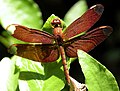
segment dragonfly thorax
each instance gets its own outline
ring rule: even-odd
[[[62,46],[63,44],[63,40],[61,36],[60,38],[59,34],[56,38],[56,41],[57,45]]]
[[[56,40],[57,44],[61,46],[63,42],[63,38],[62,35],[63,37],[62,28],[61,27],[57,27],[53,29],[53,34]]]

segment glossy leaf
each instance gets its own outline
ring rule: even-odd
[[[64,22],[65,22],[67,26],[71,24],[71,23],[82,15],[84,14],[88,7],[87,6],[86,0],[79,0],[78,2],[74,4],[66,14],[64,18]]]
[[[60,59],[56,62],[42,64],[39,62],[30,61],[30,60],[16,56],[15,55],[12,59],[12,61],[15,60],[17,61],[18,65],[20,65],[20,70],[19,83],[19,87],[20,91],[28,91],[26,90],[33,91],[59,91],[63,89],[65,84],[64,85],[65,80],[64,73],[62,68],[62,64],[60,60]]]
[[[3,58],[0,63],[0,75],[1,73],[0,78],[0,91],[16,91],[18,88],[18,83],[19,73],[19,69],[16,65],[15,67],[16,62],[11,60],[10,59],[6,57],[7,58]]]
[[[43,23],[41,13],[36,3],[32,0],[18,0],[20,1],[12,0],[0,0],[0,12],[1,10],[0,17],[1,24],[6,30],[6,27],[10,24],[17,23],[15,24],[20,24],[33,28],[40,29],[40,27],[41,27]],[[13,44],[19,43],[23,43],[25,42],[16,39],[10,36],[5,32],[7,31],[3,31],[2,36],[0,36],[0,42],[1,42],[7,47],[8,47]]]
[[[2,26],[5,28],[9,25],[12,24],[20,24],[30,27],[40,29],[40,26],[41,28],[43,22],[41,18],[41,13],[39,8],[37,4],[32,0],[0,0],[0,18]]]
[[[106,67],[101,64],[96,60],[89,55],[83,51],[82,50],[78,50],[78,56],[79,62],[80,64],[85,77],[85,82],[87,86],[88,90],[89,91],[119,91],[118,85],[116,81],[114,76],[112,74]]]

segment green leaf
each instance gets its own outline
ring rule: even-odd
[[[60,60],[55,62],[41,64],[40,62],[36,62],[23,58],[16,56],[15,56],[11,59],[13,60],[17,60],[18,65],[21,65],[20,70],[19,83],[19,87],[20,91],[59,91],[63,89],[65,84],[65,78],[63,70],[62,63]]]
[[[87,6],[86,0],[81,0],[79,1],[70,8],[70,9],[66,14],[64,18],[64,20],[67,26],[71,23],[82,15],[84,14],[88,7]]]
[[[43,26],[42,29],[43,30],[49,33],[54,34],[52,33],[53,29],[51,23],[52,20],[56,18],[59,18],[61,21],[62,28],[64,29],[66,26],[63,20],[62,20],[58,17],[53,14],[47,19],[47,20]]]
[[[0,91],[16,91],[18,84],[19,70],[20,69],[16,66],[15,65],[15,61],[12,61],[8,58],[3,58],[0,63],[0,75],[1,73],[0,78]]]
[[[41,13],[37,4],[32,0],[0,0],[0,20],[3,27],[6,28],[8,25],[13,24],[19,24],[27,26],[32,28],[36,28],[40,29],[40,26],[41,28],[43,22],[41,18]]]
[[[119,91],[118,85],[114,77],[110,71],[104,66],[101,64],[96,60],[86,53],[81,50],[78,50],[78,56],[79,62],[80,64],[85,77],[85,81],[89,91]]]

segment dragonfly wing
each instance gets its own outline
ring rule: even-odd
[[[85,12],[81,17],[77,19],[71,24],[70,24],[63,34],[63,36],[65,40],[69,40],[69,38],[71,38],[75,36],[76,36],[76,35],[88,30],[89,29],[98,21],[101,16],[103,12],[104,8],[101,4],[98,4],[93,6]]]
[[[113,29],[109,26],[103,26],[99,27],[93,30],[89,31],[84,35],[78,37],[70,40],[66,42],[65,51],[67,56],[72,57],[77,57],[77,51],[78,49],[82,50],[86,52],[88,52],[98,45],[99,44],[104,40],[111,34],[112,30]]]
[[[49,44],[53,43],[54,40],[53,35],[50,34],[43,31],[38,30],[34,29],[27,28],[27,27],[16,24],[11,24],[13,25],[9,25],[7,28],[7,30],[9,30],[12,34],[12,36],[16,38],[25,42],[38,43]]]
[[[16,49],[15,54],[21,57],[29,59],[34,61],[43,62],[52,62],[57,60],[59,56],[58,48],[54,45],[50,44],[52,45],[44,44],[40,45],[42,44],[35,45],[31,44],[15,44],[11,46],[10,49],[10,50],[14,48],[13,47],[17,48],[17,51]]]

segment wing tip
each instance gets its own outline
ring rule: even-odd
[[[111,26],[103,26],[99,27],[104,29],[103,30],[104,34],[108,36],[112,33],[113,29]]]
[[[90,9],[93,9],[93,7],[96,13],[97,11],[97,14],[101,15],[102,14],[104,10],[104,6],[101,4],[95,4],[97,5],[93,5]]]
[[[8,29],[8,32],[12,35],[13,35],[15,30],[16,30],[16,24],[10,24],[12,25],[8,25],[6,29],[7,31]]]

